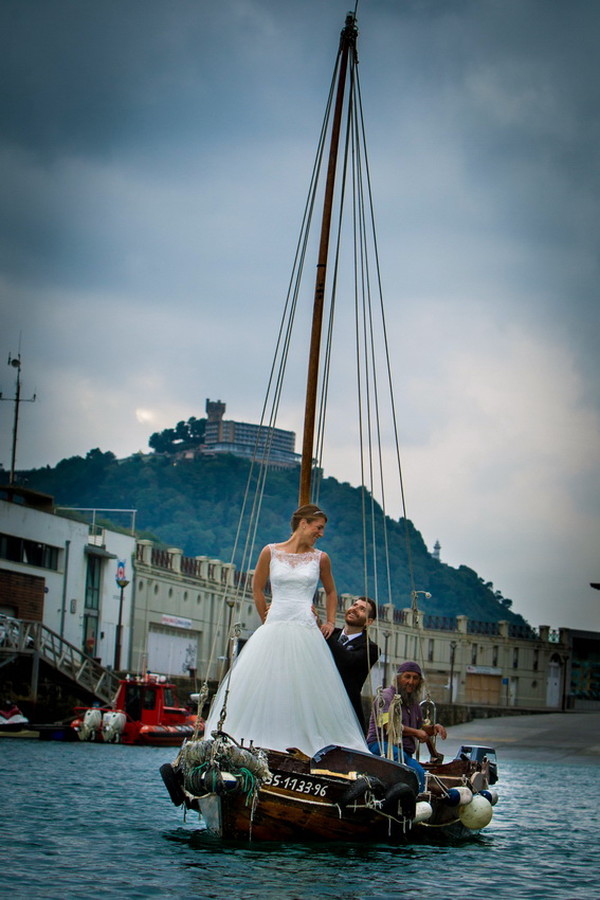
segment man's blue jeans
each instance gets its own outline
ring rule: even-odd
[[[403,759],[400,758],[399,748],[394,745],[393,752],[393,757],[396,762],[402,762],[414,770],[417,775],[419,783],[419,791],[422,792],[425,790],[425,771],[419,762],[415,759],[405,749],[403,752]],[[382,756],[381,749],[378,742],[373,742],[368,745],[369,751],[375,755]],[[383,746],[383,755],[387,756],[388,750],[388,745],[386,741]]]

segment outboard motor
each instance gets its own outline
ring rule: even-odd
[[[496,752],[494,748],[478,745],[462,745],[459,749],[456,755],[457,759],[469,760],[481,763],[487,760],[489,773],[489,784],[492,785],[498,781],[498,772]]]
[[[81,741],[92,741],[96,739],[97,732],[100,730],[102,723],[102,713],[100,709],[96,708],[90,708],[85,711],[82,723],[78,731],[78,736]]]
[[[105,742],[112,742],[116,743],[120,742],[121,737],[124,731],[127,719],[125,713],[118,711],[109,711],[104,714],[102,721],[102,728],[103,738]]]

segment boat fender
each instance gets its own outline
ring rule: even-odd
[[[498,793],[495,789],[487,789],[479,792],[481,796],[485,797],[494,807],[497,803],[499,798]]]
[[[231,772],[222,771],[220,781],[217,787],[217,793],[222,794],[228,794],[237,792],[240,787],[240,778]]]
[[[384,793],[384,785],[379,778],[360,776],[347,788],[338,801],[338,805],[343,808],[363,798],[368,789],[372,791],[379,797],[382,797]]]
[[[415,816],[416,804],[416,798],[414,792],[408,785],[402,783],[398,783],[391,786],[386,793],[382,806],[384,812],[400,811],[403,816],[408,819],[413,820]]]
[[[205,776],[207,773],[207,763],[203,763],[192,768],[187,769],[183,768],[183,785],[186,791],[195,796],[200,796],[211,791],[206,787]]]
[[[471,802],[459,809],[459,817],[463,825],[472,830],[478,830],[483,828],[488,825],[492,818],[493,814],[492,803],[479,793],[478,795],[474,796]]]
[[[169,794],[171,800],[175,806],[179,807],[184,803],[185,797],[184,793],[174,768],[171,763],[165,763],[159,769],[161,776]]]
[[[462,786],[464,787],[452,788],[449,789],[447,795],[444,799],[447,804],[452,807],[461,806],[465,806],[471,802],[473,798],[473,794],[469,788]]]
[[[433,809],[430,803],[426,801],[419,801],[416,805],[415,815],[413,821],[413,825],[427,820],[433,815]]]
[[[222,795],[236,792],[240,787],[240,781],[238,777],[232,773],[227,771],[223,771],[216,765],[210,765],[201,773],[198,771],[199,778],[194,779],[195,789],[193,793],[199,795],[203,793],[213,793],[218,795]]]
[[[220,787],[221,777],[221,772],[218,766],[210,765],[202,772],[199,770],[203,767],[199,767],[197,774],[199,776],[198,780],[198,788],[193,793],[199,795],[202,793],[221,793]],[[190,775],[195,774],[190,772]]]

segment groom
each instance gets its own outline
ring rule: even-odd
[[[377,660],[380,652],[378,646],[372,641],[367,639],[366,628],[376,619],[377,611],[375,602],[367,597],[358,597],[345,613],[345,623],[343,629],[335,628],[327,641],[347,693],[364,732],[366,732],[366,723],[361,700],[361,691],[370,669]]]

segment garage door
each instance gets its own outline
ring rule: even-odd
[[[474,704],[496,705],[500,705],[501,689],[501,677],[487,674],[473,673],[467,673],[465,686],[466,702]]]
[[[197,667],[199,633],[191,630],[182,633],[181,629],[174,629],[166,627],[150,629],[148,637],[148,667],[150,671],[167,675],[189,676],[189,670]]]

